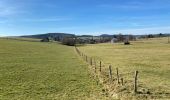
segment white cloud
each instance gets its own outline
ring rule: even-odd
[[[30,19],[22,19],[18,21],[27,22],[53,22],[60,21],[71,20],[71,18],[57,17],[55,18],[44,18]]]
[[[164,0],[159,1],[161,0],[151,0],[147,2],[141,1],[133,1],[123,2],[115,4],[103,4],[97,5],[97,7],[109,9],[113,9],[114,11],[114,9],[125,10],[153,10],[164,9],[169,8],[169,5],[170,1],[166,0],[162,1]]]
[[[120,33],[125,34],[137,34],[135,35],[140,34],[150,34],[165,33],[170,33],[170,26],[166,26],[164,27],[157,27],[143,28],[129,29],[122,29],[108,30],[97,31],[85,32],[78,32],[81,34],[89,34],[93,35],[108,34],[116,34]]]
[[[145,28],[131,29],[117,30],[113,30],[112,33],[118,33],[131,34],[150,34],[163,33],[170,33],[170,26],[166,26],[164,27],[157,27]]]
[[[22,6],[24,5],[21,5],[17,4],[17,0],[15,4],[14,2],[15,1],[11,2],[13,0],[1,0],[0,3],[0,17],[14,17],[14,15],[17,15],[21,13],[22,11],[23,13],[22,9],[23,11]]]
[[[13,7],[11,7],[7,4],[1,1],[0,4],[0,16],[2,17],[10,15],[15,13],[15,8]]]
[[[5,20],[0,20],[0,24],[3,24],[8,22]]]
[[[139,9],[140,8],[141,9],[140,5],[128,4],[114,4],[116,5],[112,4],[100,4],[102,5],[98,5],[98,7],[109,9],[114,9],[112,10],[117,9],[127,9],[125,10],[130,9]]]

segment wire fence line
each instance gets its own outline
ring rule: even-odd
[[[90,65],[90,69],[91,69],[94,76],[97,82],[97,83],[101,83],[104,87],[107,92],[108,90],[109,95],[114,96],[116,92],[119,95],[116,95],[116,96],[121,97],[129,96],[129,94],[138,98],[143,99],[143,98],[148,99],[162,98],[170,98],[170,93],[154,93],[154,91],[151,92],[149,88],[148,90],[147,84],[146,84],[143,82],[141,82],[138,76],[142,74],[137,70],[133,72],[127,72],[129,73],[124,72],[120,72],[119,68],[115,66],[113,70],[113,66],[109,64],[105,64],[102,60],[94,57],[91,57],[87,55],[81,51],[79,50],[77,46],[75,46],[75,49],[77,53],[84,61]]]
[[[121,92],[125,90],[127,92],[134,93],[132,94],[136,94],[140,93],[138,91],[138,73],[139,73],[138,71],[127,73],[121,73],[119,72],[119,68],[117,68],[113,70],[111,65],[110,64],[107,68],[107,66],[104,62],[95,58],[88,56],[84,53],[82,52],[75,46],[75,49],[79,56],[83,58],[82,59],[90,65],[92,70],[93,70],[94,76],[95,76],[97,81],[98,81],[106,87],[107,87],[106,90],[111,92],[112,91],[117,92]],[[134,79],[132,80],[126,80],[126,77],[124,77],[128,75],[132,75],[130,76]],[[115,94],[110,94],[113,95]]]

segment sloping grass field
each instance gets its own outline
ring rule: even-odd
[[[101,97],[101,87],[97,85],[95,81],[90,76],[87,65],[79,58],[75,52],[73,47],[65,46],[55,43],[47,43],[33,42],[4,39],[0,39],[0,99],[3,100],[60,100],[64,100],[87,99],[93,100],[97,99],[104,99],[104,97]]]
[[[137,69],[139,71],[139,75],[138,79],[139,83],[139,90],[137,91],[143,91],[145,90],[150,92],[148,93],[158,98],[166,99],[170,99],[170,44],[168,44],[167,38],[154,38],[156,39],[140,40],[132,42],[131,41],[131,45],[123,45],[123,43],[119,43],[111,44],[112,43],[97,44],[87,45],[78,47],[80,50],[82,52],[90,57],[92,57],[99,61],[101,61],[100,60],[104,62],[104,68],[102,69],[108,69],[108,65],[112,65],[113,73],[116,73],[116,68],[119,68],[119,71],[125,81],[128,80],[132,80],[131,84],[133,84],[134,77],[134,73]]]

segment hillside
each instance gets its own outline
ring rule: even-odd
[[[25,100],[64,100],[87,99],[91,100],[100,99],[107,99],[101,95],[101,87],[97,85],[93,78],[90,78],[90,75],[88,71],[88,65],[83,62],[76,54],[73,47],[64,46],[54,43],[48,43],[34,42],[22,41],[14,40],[0,39],[0,94],[0,99],[3,100],[20,100],[18,99]]]
[[[20,37],[30,38],[34,38],[41,39],[50,37],[53,38],[57,38],[70,37],[74,37],[75,35],[74,34],[62,33],[47,33],[45,34],[30,35],[22,36]]]

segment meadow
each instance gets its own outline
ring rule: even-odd
[[[137,69],[139,71],[139,75],[138,79],[139,85],[139,90],[137,91],[147,91],[146,95],[147,94],[154,96],[150,98],[163,99],[170,99],[170,44],[168,44],[167,38],[155,38],[153,39],[143,39],[136,41],[131,42],[131,45],[125,45],[122,43],[111,43],[95,44],[91,44],[83,46],[78,46],[79,50],[90,57],[91,57],[98,61],[102,61],[103,66],[104,65],[102,69],[103,69],[107,70],[104,72],[108,72],[108,66],[111,65],[113,70],[113,73],[116,73],[116,68],[118,68],[121,75],[126,81],[130,81],[131,84],[133,84],[134,77],[134,73]],[[99,64],[99,62],[96,63]],[[131,88],[133,88],[132,85]]]
[[[57,43],[46,43],[36,42],[22,41],[6,39],[0,39],[0,99],[3,100],[74,100],[78,100],[82,99],[85,100],[106,99],[104,95],[103,97],[101,91],[102,87],[96,84],[96,81],[92,78],[88,69],[88,65],[82,61],[75,52],[74,48],[72,47],[61,45]]]

